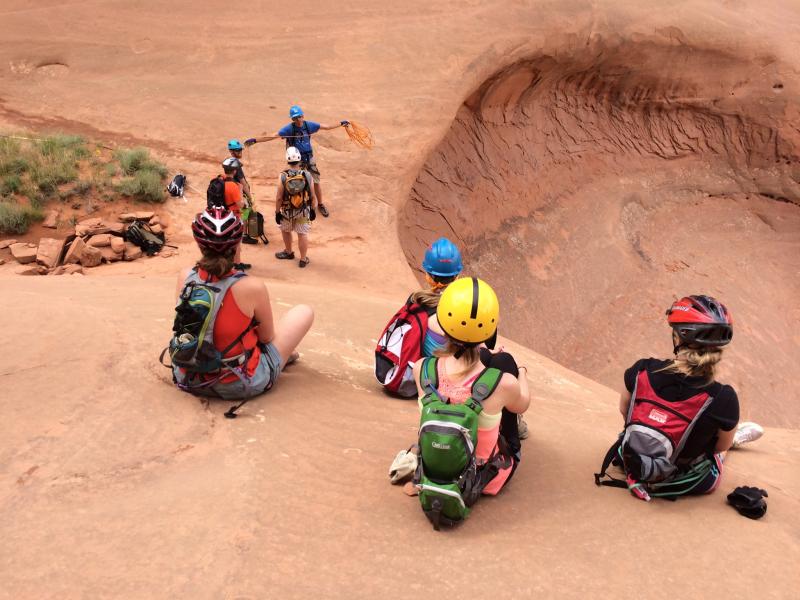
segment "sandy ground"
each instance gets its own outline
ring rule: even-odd
[[[655,8],[631,2],[512,2],[424,3],[414,1],[396,5],[307,3],[311,21],[281,17],[295,9],[273,2],[256,2],[222,15],[214,2],[176,2],[168,15],[159,4],[20,2],[0,8],[0,120],[5,127],[76,131],[123,145],[146,144],[203,190],[226,138],[272,131],[284,123],[287,105],[301,101],[311,118],[329,123],[347,117],[370,125],[378,145],[371,153],[355,149],[339,130],[317,137],[324,184],[334,216],[316,223],[309,270],[272,259],[274,247],[245,248],[245,256],[270,286],[276,312],[300,301],[314,305],[318,318],[297,362],[269,395],[248,405],[234,422],[221,418],[226,406],[204,404],[173,389],[156,358],[168,335],[175,273],[193,261],[187,221],[201,202],[199,193],[168,205],[178,256],[103,267],[83,277],[19,278],[8,264],[0,268],[2,359],[0,387],[4,440],[0,446],[0,598],[348,598],[455,593],[558,597],[748,597],[791,598],[800,583],[799,438],[796,430],[770,427],[762,442],[730,456],[722,492],[742,483],[769,489],[769,515],[754,523],[725,506],[723,494],[673,503],[637,503],[622,491],[595,488],[591,477],[619,426],[614,392],[533,352],[509,343],[532,372],[531,433],[517,477],[500,497],[480,503],[464,527],[434,535],[415,501],[389,485],[385,473],[395,452],[412,442],[417,422],[413,404],[385,399],[372,383],[371,354],[375,338],[397,304],[416,284],[398,235],[398,216],[429,156],[446,136],[465,100],[500,69],[536,52],[574,49],[599,36],[637,40],[658,35],[768,53],[797,69],[796,6],[790,2],[669,2]],[[282,152],[278,142],[256,146],[245,156],[258,201],[268,205]],[[787,90],[796,90],[796,70],[788,73]]]

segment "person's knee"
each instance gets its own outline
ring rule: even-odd
[[[314,312],[312,307],[308,305],[304,304],[294,306],[292,310],[293,316],[297,321],[306,324],[308,328],[313,324],[314,318]]]

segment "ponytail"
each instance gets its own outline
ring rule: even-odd
[[[681,374],[688,377],[698,377],[704,379],[706,385],[714,382],[716,366],[720,361],[722,356],[722,348],[698,348],[682,347],[677,350],[675,358],[665,367],[659,370],[658,372]]]

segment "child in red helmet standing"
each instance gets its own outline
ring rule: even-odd
[[[646,500],[656,497],[674,499],[682,495],[712,493],[719,485],[725,451],[762,437],[763,429],[756,424],[747,422],[739,424],[739,401],[734,389],[715,380],[716,368],[722,357],[723,349],[733,337],[733,320],[727,308],[713,297],[693,294],[674,302],[667,312],[667,320],[672,329],[674,358],[666,360],[651,358],[637,360],[624,374],[625,390],[621,393],[619,409],[625,420],[625,430],[609,451],[600,472],[595,477],[596,484],[627,488],[636,497]],[[611,463],[624,468],[626,479],[601,480]]]
[[[328,125],[305,120],[303,111],[300,106],[294,105],[290,108],[289,115],[291,122],[280,129],[275,136],[254,137],[245,140],[245,147],[257,143],[282,138],[286,141],[286,147],[296,147],[300,153],[303,167],[311,173],[314,184],[314,190],[318,204],[318,208],[323,217],[329,217],[329,210],[323,202],[322,190],[320,182],[320,173],[317,167],[310,136],[321,130],[330,130],[350,124],[347,120],[343,120],[337,125]]]

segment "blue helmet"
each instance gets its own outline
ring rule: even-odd
[[[428,274],[441,277],[455,277],[462,271],[463,267],[461,254],[458,248],[449,239],[442,237],[433,243],[426,251],[422,265],[422,267]]]
[[[298,105],[294,105],[290,108],[289,113],[289,115],[291,119],[298,117],[304,116],[304,114],[300,106]]]
[[[231,150],[241,150],[243,149],[243,145],[241,143],[238,139],[231,139],[228,143],[228,149]]]

